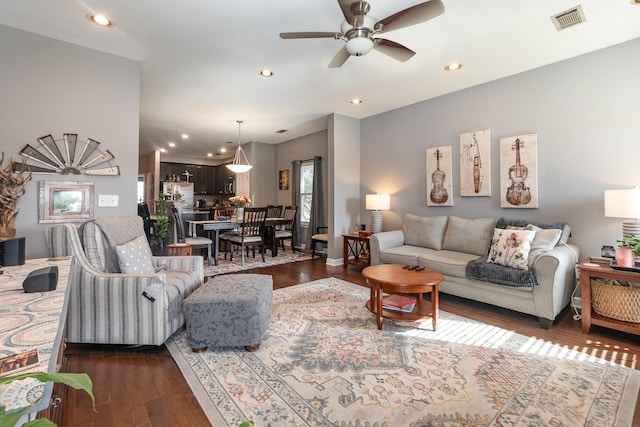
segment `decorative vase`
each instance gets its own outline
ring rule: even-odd
[[[244,216],[244,207],[236,207],[235,212],[236,220],[241,221],[243,220]]]
[[[635,263],[635,255],[633,251],[630,247],[617,247],[616,250],[616,265],[624,267],[633,267]]]

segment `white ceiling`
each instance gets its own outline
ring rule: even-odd
[[[344,42],[332,39],[282,40],[279,32],[310,31],[339,31],[343,16],[336,0],[237,0],[233,1],[173,0],[0,0],[0,24],[24,30],[139,61],[142,75],[140,147],[142,153],[176,143],[181,156],[202,157],[223,147],[232,148],[226,141],[238,142],[238,119],[244,120],[241,142],[279,143],[325,129],[327,114],[337,113],[356,118],[363,118],[640,37],[640,7],[631,0],[490,0],[444,0],[445,13],[425,23],[387,33],[383,37],[407,46],[417,54],[403,64],[375,50],[363,57],[352,57],[339,69],[326,67]],[[558,32],[549,17],[579,4],[583,7],[587,21]],[[371,0],[370,16],[380,19],[421,2],[417,0]],[[86,16],[92,13],[107,14],[116,24],[110,29],[98,28]],[[452,61],[463,62],[463,68],[456,72],[445,72],[443,66]],[[267,67],[276,73],[272,78],[260,77],[257,71]],[[357,96],[365,102],[355,107],[349,101]],[[182,133],[190,134],[187,142],[180,139]],[[170,149],[163,159],[170,161],[172,153]]]

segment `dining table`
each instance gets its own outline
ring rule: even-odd
[[[241,223],[240,221],[233,220],[188,220],[189,228],[189,235],[193,237],[197,237],[197,230],[198,226],[202,226],[202,230],[206,232],[213,232],[214,236],[214,254],[213,259],[216,266],[218,265],[219,243],[220,230],[224,231],[237,229]]]
[[[233,219],[227,220],[191,220],[187,221],[189,225],[189,234],[192,238],[197,236],[198,225],[202,227],[202,231],[209,232],[214,242],[214,264],[218,266],[219,241],[220,231],[233,230],[239,228],[242,222]],[[278,243],[275,237],[276,227],[293,222],[284,218],[266,218],[263,236],[265,248],[271,251],[271,257],[277,256],[278,250]]]

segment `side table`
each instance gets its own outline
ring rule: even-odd
[[[592,265],[588,265],[582,263],[577,266],[580,271],[581,301],[582,329],[582,333],[589,333],[591,325],[596,325],[636,335],[640,335],[640,323],[632,323],[606,317],[592,311],[591,292],[591,278],[600,278],[631,282],[636,283],[640,283],[640,273],[628,271],[615,270],[608,266]]]
[[[370,259],[367,255],[366,259],[360,255],[363,253],[369,254],[369,236],[361,236],[357,234],[343,234],[343,268],[347,269],[348,265],[353,265],[359,267],[366,267],[370,265]]]
[[[192,245],[184,243],[176,243],[167,245],[167,256],[188,256],[192,255]]]

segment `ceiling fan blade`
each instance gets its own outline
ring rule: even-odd
[[[341,50],[338,51],[331,61],[328,67],[331,68],[338,68],[342,66],[351,55],[347,52],[346,47],[343,46]]]
[[[444,6],[441,0],[432,0],[425,2],[403,10],[392,15],[378,22],[377,27],[380,26],[382,31],[386,32],[393,31],[398,29],[425,22],[443,13],[444,13]]]
[[[385,39],[375,39],[374,49],[391,57],[399,61],[404,62],[408,60],[415,55],[415,52],[408,48],[398,43]]]
[[[338,0],[341,9],[346,21],[353,25],[354,24],[355,16],[352,11],[352,4],[356,3],[360,3],[360,0]]]
[[[280,37],[283,39],[289,39],[310,38],[331,38],[338,39],[343,35],[335,32],[288,32],[286,33],[280,33]]]

